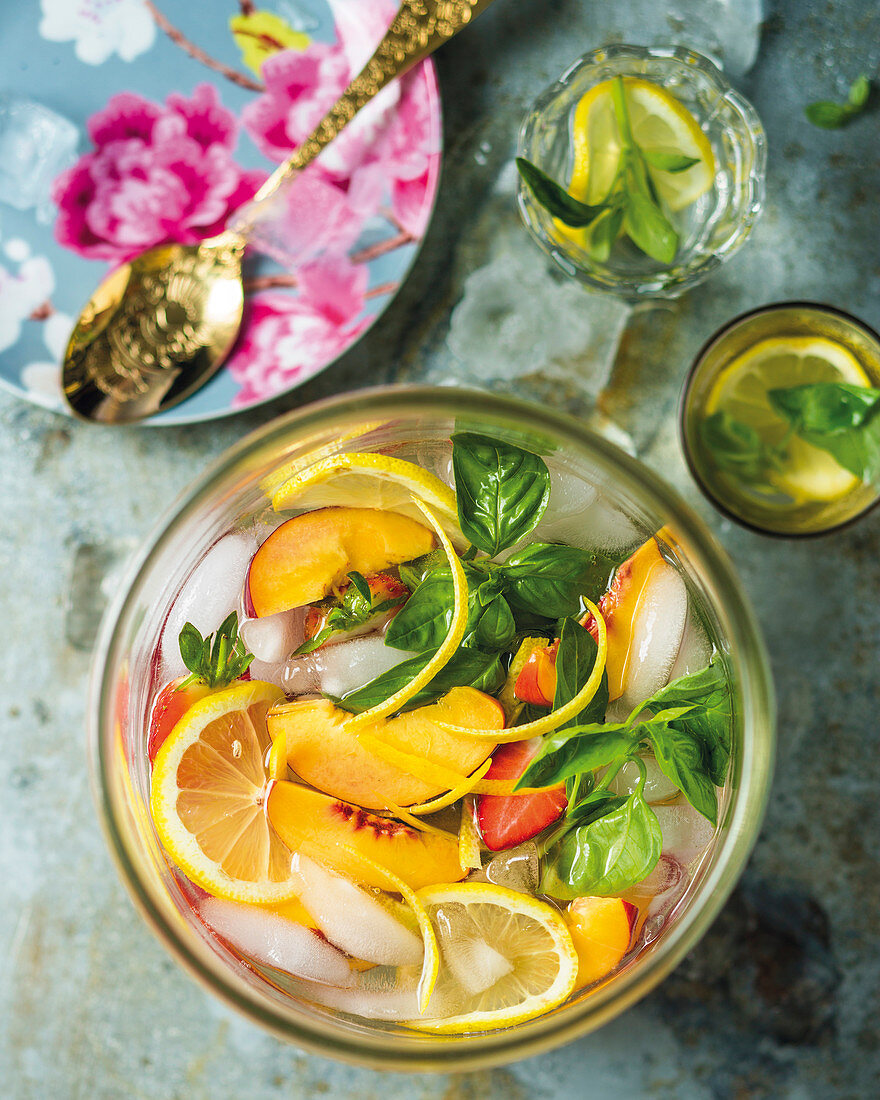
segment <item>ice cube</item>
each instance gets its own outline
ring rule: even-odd
[[[299,854],[294,854],[291,864],[292,875],[299,885],[299,897],[321,930],[331,942],[349,954],[368,961],[393,966],[420,963],[424,950],[421,938],[395,918],[386,906],[344,877]]]
[[[215,631],[231,611],[239,609],[244,584],[251,558],[256,549],[256,538],[252,533],[234,532],[220,538],[205,554],[188,577],[173,603],[163,630],[161,649],[162,673],[166,680],[186,672],[179,650],[179,634],[185,623],[190,622],[205,636]]]
[[[684,582],[678,571],[665,561],[653,567],[638,603],[634,616],[633,633],[625,675],[621,704],[630,708],[641,702],[666,684],[680,648],[688,609],[688,597]]]
[[[240,633],[244,646],[261,662],[274,665],[284,662],[303,640],[304,608],[296,608],[260,618],[249,619],[241,624]]]
[[[402,1021],[435,1018],[448,1015],[448,999],[438,989],[432,996],[425,1014],[420,1014],[417,987],[417,976],[407,973],[400,981],[392,981],[387,988],[375,988],[375,969],[359,976],[354,988],[335,988],[303,982],[294,984],[292,991],[305,998],[330,1008],[368,1019],[378,1019],[390,1021]]]
[[[320,680],[320,690],[326,693],[339,696],[363,686],[376,677],[415,655],[410,652],[399,650],[385,645],[381,635],[374,634],[331,646],[322,647],[316,654],[316,666]]]
[[[443,958],[456,982],[471,996],[476,996],[488,989],[513,970],[512,962],[486,942],[482,937],[441,938]]]
[[[298,923],[260,907],[208,897],[202,900],[198,909],[200,916],[218,935],[244,954],[259,962],[309,980],[339,986],[354,985],[354,976],[344,955],[313,931]]]
[[[79,135],[76,125],[37,101],[4,93],[0,98],[0,200],[20,210],[36,208],[38,220],[46,224],[51,220],[53,211],[50,197],[53,180],[74,162]]]
[[[583,536],[576,544],[588,548],[596,548],[621,561],[646,540],[646,532],[638,527],[634,520],[621,509],[601,494],[581,517]]]
[[[509,849],[493,857],[484,869],[487,881],[523,893],[533,894],[537,887],[539,873],[537,846],[532,842],[527,842],[514,848]]]
[[[647,773],[643,795],[648,803],[657,803],[669,801],[679,793],[679,789],[661,770],[654,756],[649,753],[640,757]],[[640,780],[640,770],[636,761],[629,761],[618,771],[608,788],[618,795],[627,796],[635,791]]]
[[[561,468],[550,466],[551,492],[547,510],[529,541],[559,542],[584,548],[590,544],[589,531],[584,517],[597,498],[597,489],[578,474]]]
[[[714,833],[713,825],[688,803],[683,802],[671,805],[657,805],[652,808],[658,819],[663,836],[662,852],[672,857],[688,868],[699,859],[711,843]]]
[[[691,609],[684,631],[678,655],[669,675],[670,682],[681,676],[699,671],[707,667],[711,660],[713,653],[713,646],[703,625]]]

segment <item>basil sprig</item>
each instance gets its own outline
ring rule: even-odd
[[[809,104],[805,109],[806,118],[815,126],[826,129],[838,129],[846,125],[867,107],[871,91],[871,82],[867,75],[862,74],[850,85],[846,101],[842,103],[831,101],[819,101]]]
[[[731,749],[731,700],[728,683],[715,662],[703,670],[678,678],[637,706],[625,722],[580,721],[557,730],[545,737],[540,750],[517,782],[516,787],[547,786],[565,782],[569,801],[565,818],[545,842],[546,858],[541,891],[561,899],[587,894],[614,894],[636,883],[648,874],[659,856],[662,838],[656,817],[643,798],[645,774],[639,753],[650,748],[660,768],[681,790],[690,803],[714,825],[717,821],[717,789],[725,780]],[[636,792],[626,798],[609,794],[607,788],[621,767],[630,760],[636,761],[642,773]],[[608,769],[597,785],[593,774],[600,768]]]
[[[516,158],[518,170],[537,201],[554,217],[571,227],[588,229],[588,251],[597,262],[605,263],[621,230],[627,234],[638,249],[662,264],[672,264],[679,247],[679,236],[661,206],[649,169],[672,173],[685,172],[698,163],[699,159],[676,153],[642,149],[636,142],[633,135],[622,76],[611,80],[611,95],[621,147],[617,169],[608,193],[600,203],[591,205],[578,201],[535,165],[522,158]]]
[[[203,637],[195,626],[189,622],[185,623],[179,634],[179,648],[184,664],[191,673],[178,687],[177,691],[200,680],[212,688],[223,687],[241,677],[254,659],[253,655],[248,653],[238,634],[238,617],[236,612],[231,612],[214,634]]]
[[[549,472],[544,462],[539,456],[510,444],[473,433],[458,433],[453,436],[453,467],[460,525],[463,533],[473,545],[491,557],[519,542],[538,524],[549,502],[551,486]]]
[[[768,398],[775,411],[789,423],[790,431],[808,443],[827,452],[844,468],[862,480],[875,481],[880,478],[880,390],[843,383],[816,383],[767,391]],[[704,419],[699,428],[702,442],[718,468],[752,484],[771,487],[773,471],[783,469],[788,459],[788,436],[775,445],[767,444],[753,427],[737,420],[722,410]]]
[[[358,571],[353,571],[347,574],[349,583],[339,605],[328,604],[329,609],[322,629],[296,649],[293,656],[298,656],[312,652],[335,634],[349,631],[366,624],[369,620],[398,606],[405,599],[403,595],[385,600],[375,601],[367,581]]]

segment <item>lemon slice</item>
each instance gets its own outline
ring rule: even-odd
[[[275,510],[294,508],[306,510],[331,506],[372,508],[397,512],[424,523],[424,516],[414,503],[414,499],[421,500],[432,508],[453,543],[461,549],[468,545],[459,525],[455,493],[435,475],[413,463],[378,453],[348,453],[328,457],[302,469],[296,469],[272,495],[272,505]]]
[[[260,904],[286,900],[296,895],[295,885],[290,879],[290,852],[273,830],[264,809],[267,777],[264,761],[270,743],[265,716],[271,706],[285,697],[280,688],[262,681],[238,683],[212,694],[192,706],[174,728],[157,755],[153,769],[150,807],[156,830],[169,855],[191,880],[218,898]]]
[[[643,151],[679,154],[697,159],[697,163],[682,172],[674,173],[648,167],[658,195],[672,211],[682,210],[712,188],[715,175],[715,159],[710,142],[694,116],[673,95],[657,84],[636,78],[624,77],[624,87],[633,138]],[[621,150],[620,139],[611,91],[611,79],[592,87],[581,99],[575,111],[573,127],[574,161],[570,190],[574,196],[591,205],[605,200],[616,174]]]
[[[541,1015],[564,1001],[574,988],[578,966],[578,956],[563,917],[548,904],[512,890],[487,883],[461,883],[428,887],[416,893],[437,934],[442,962],[435,989],[441,1003],[453,1003],[458,1011],[441,1019],[409,1021],[409,1026],[439,1032],[471,1032],[507,1027]]]
[[[706,415],[721,411],[754,428],[770,446],[779,443],[788,433],[789,423],[772,408],[767,390],[810,384],[832,382],[869,386],[871,382],[855,357],[841,344],[821,336],[771,337],[759,342],[737,357],[719,373],[707,398]],[[796,501],[836,499],[851,491],[860,483],[853,474],[841,467],[831,455],[795,436],[789,441],[786,468],[772,474],[773,482]]]

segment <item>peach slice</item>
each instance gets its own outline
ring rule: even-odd
[[[272,783],[266,806],[269,820],[282,841],[294,852],[300,852],[366,885],[388,890],[388,880],[356,857],[360,855],[386,868],[415,891],[429,885],[459,881],[464,874],[459,862],[457,837],[451,836],[449,840],[436,833],[421,833],[407,825],[371,814],[360,807],[285,780]]]
[[[345,727],[350,715],[325,699],[310,699],[286,704],[269,713],[268,726],[273,742],[282,735],[286,740],[286,762],[303,780],[324,792],[368,808],[383,808],[390,803],[403,807],[430,799],[447,789],[411,775],[375,755],[359,742],[359,734],[367,733],[396,748],[467,776],[488,757],[496,745],[441,730],[438,722],[482,728],[505,727],[504,709],[494,698],[470,687],[455,687],[435,704],[417,708],[393,718],[375,720],[355,733]]]
[[[575,989],[582,988],[605,977],[618,966],[629,948],[638,909],[631,903],[616,897],[582,897],[573,900],[564,914],[579,960]]]
[[[248,596],[255,615],[261,617],[317,601],[328,595],[352,571],[368,574],[376,573],[429,552],[435,545],[434,535],[428,528],[405,516],[376,509],[339,507],[318,509],[298,516],[280,525],[261,545],[251,561],[247,582]]]

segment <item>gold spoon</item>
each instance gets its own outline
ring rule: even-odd
[[[116,270],[101,283],[81,313],[67,347],[61,374],[65,397],[74,413],[83,419],[111,423],[132,423],[178,404],[209,379],[228,355],[239,331],[243,309],[242,256],[256,221],[255,208],[271,199],[286,181],[309,164],[377,93],[465,27],[492,0],[403,0],[397,15],[373,55],[309,137],[264,183],[251,203],[235,214],[234,227],[195,245],[166,244],[151,248]]]

